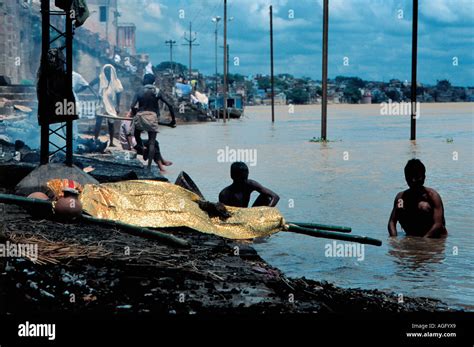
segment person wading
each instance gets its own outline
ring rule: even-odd
[[[399,193],[395,196],[394,206],[388,224],[388,231],[391,236],[397,236],[397,222],[399,222],[406,234],[412,236],[417,236],[433,238],[444,237],[448,234],[445,225],[444,209],[442,200],[439,194],[433,189],[424,186],[426,169],[423,163],[417,159],[412,159],[407,162],[404,170],[406,179],[409,189]]]

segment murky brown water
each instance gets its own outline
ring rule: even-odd
[[[383,247],[365,246],[365,259],[361,262],[354,258],[332,258],[324,256],[327,240],[283,233],[274,236],[256,246],[260,254],[268,261],[293,276],[300,276],[333,282],[341,286],[382,289],[405,295],[427,296],[441,299],[451,304],[474,309],[474,243],[473,239],[474,175],[474,104],[423,104],[421,117],[418,122],[418,139],[415,145],[409,141],[409,118],[405,116],[380,116],[380,105],[329,105],[328,138],[333,141],[327,144],[309,143],[309,139],[320,134],[320,106],[298,106],[293,114],[288,113],[288,107],[277,107],[276,123],[271,125],[269,107],[247,108],[245,118],[232,121],[225,126],[222,122],[181,126],[176,129],[163,128],[159,136],[164,156],[175,163],[167,176],[173,180],[182,169],[190,174],[208,199],[216,200],[220,190],[230,182],[229,163],[218,162],[218,151],[227,148],[257,150],[257,165],[250,168],[251,177],[279,193],[282,198],[278,206],[289,221],[310,221],[352,226],[353,233],[378,238],[384,241]],[[447,240],[429,240],[401,237],[389,239],[386,226],[395,194],[406,188],[403,171],[406,161],[415,156],[420,158],[427,167],[427,186],[435,188],[441,195],[445,205],[447,225],[450,234]],[[458,152],[458,160],[453,160],[453,152]]]

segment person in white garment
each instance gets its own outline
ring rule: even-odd
[[[122,82],[118,78],[115,68],[109,64],[105,64],[99,76],[99,95],[101,99],[101,111],[103,115],[114,117],[118,117],[120,110],[120,97],[123,90]],[[110,141],[108,146],[114,147],[115,120],[108,118],[107,119]],[[97,115],[96,117],[96,121],[94,137],[97,140],[100,134],[100,130],[104,117]]]

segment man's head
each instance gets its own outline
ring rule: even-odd
[[[418,189],[422,188],[424,184],[425,178],[426,169],[423,163],[418,159],[412,159],[407,162],[404,170],[405,174],[406,181],[408,185],[411,189]]]
[[[156,79],[154,74],[146,73],[143,79],[143,84],[146,85],[151,85],[155,83],[155,79]]]
[[[231,166],[231,177],[235,183],[245,183],[247,180],[249,175],[249,171],[248,167],[245,163],[241,162],[234,162]]]

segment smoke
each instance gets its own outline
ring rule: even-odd
[[[13,120],[6,120],[0,121],[0,138],[10,143],[15,143],[15,141],[20,140],[24,142],[29,148],[36,150],[40,150],[40,141],[41,137],[40,132],[40,127],[36,115],[36,111],[28,114],[21,114],[17,116],[17,119]],[[50,137],[50,151],[56,151],[57,149],[65,146],[65,140],[57,135],[53,134]],[[56,130],[60,128],[62,124],[54,124],[50,126],[50,130]],[[58,131],[61,136],[65,137],[65,128]]]
[[[17,119],[11,120],[6,120],[0,121],[0,138],[2,138],[9,143],[13,143],[17,140],[23,141],[26,145],[33,149],[40,149],[40,129],[36,115],[33,112],[29,114],[24,114],[18,115]]]

